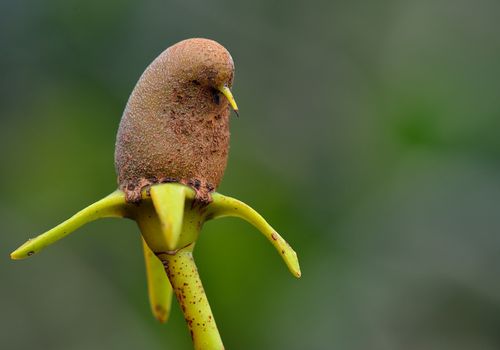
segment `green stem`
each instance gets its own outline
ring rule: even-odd
[[[172,255],[166,254],[159,254],[159,257],[162,261],[171,284],[183,313],[191,335],[195,350],[218,350],[225,349],[220,336],[209,304],[192,255],[192,245],[183,249]]]

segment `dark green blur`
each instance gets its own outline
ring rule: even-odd
[[[144,68],[169,45],[189,37],[214,38],[229,49],[237,66],[234,90],[242,118],[233,118],[230,160],[220,192],[242,199],[261,212],[298,252],[304,277],[294,280],[270,245],[256,230],[239,220],[218,220],[207,224],[194,254],[214,313],[227,349],[452,350],[500,349],[500,2],[493,0],[463,1],[249,1],[241,4],[233,1],[18,1],[0,1],[0,349],[56,350],[121,349],[191,349],[190,337],[177,303],[167,325],[160,325],[150,315],[139,232],[132,221],[110,219],[90,224],[29,260],[10,262],[9,253],[28,238],[46,230],[116,188],[113,158],[116,129],[129,94]]]

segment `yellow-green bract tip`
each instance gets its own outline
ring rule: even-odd
[[[10,254],[10,258],[13,260],[20,260],[28,257],[34,254],[36,252],[32,250],[30,250],[31,244],[32,239],[30,239]]]

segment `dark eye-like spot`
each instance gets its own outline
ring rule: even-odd
[[[220,101],[220,98],[219,91],[215,89],[212,89],[212,94],[214,103],[218,105],[219,105]]]
[[[199,81],[197,80],[192,80],[192,83],[199,86],[200,85],[201,85]]]

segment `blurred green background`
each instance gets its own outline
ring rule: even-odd
[[[48,229],[116,188],[113,159],[116,130],[127,98],[142,71],[166,47],[188,37],[209,37],[229,48],[236,65],[235,92],[242,118],[233,118],[230,160],[220,192],[239,198],[258,209],[300,254],[303,278],[295,281],[276,253],[256,230],[239,220],[223,220],[207,223],[195,255],[226,349],[500,349],[500,2],[493,0],[463,1],[255,1],[238,3],[231,1],[48,1],[20,0],[0,2],[0,214],[2,233],[0,237],[0,349],[191,349],[190,336],[176,303],[169,324],[159,325],[150,314],[138,228],[130,221],[109,219],[93,223],[29,260],[12,262],[7,255],[26,239]]]

